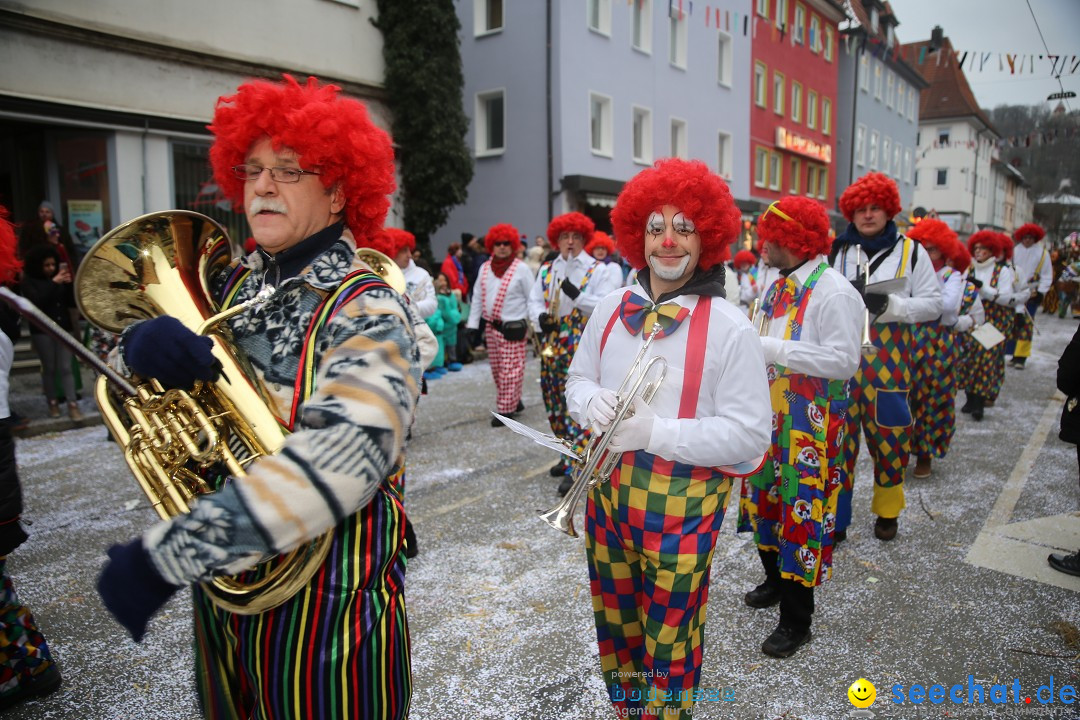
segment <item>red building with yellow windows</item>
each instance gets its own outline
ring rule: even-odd
[[[838,25],[845,16],[842,4],[833,0],[752,0],[754,31],[751,47],[750,196],[764,206],[783,197],[798,194],[818,199],[830,210],[835,207],[835,177],[834,166],[838,79]]]

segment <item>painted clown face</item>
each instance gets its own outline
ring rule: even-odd
[[[795,554],[796,561],[804,571],[809,571],[814,567],[816,559],[816,554],[812,549],[805,547],[801,547]]]
[[[814,468],[820,467],[820,458],[819,454],[815,448],[808,446],[800,449],[796,459],[796,463],[805,465]]]
[[[812,504],[806,500],[801,498],[797,500],[792,508],[792,514],[804,523],[812,519]]]

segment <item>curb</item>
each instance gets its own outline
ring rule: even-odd
[[[52,433],[57,433],[69,430],[104,425],[99,413],[87,413],[82,420],[76,421],[69,418],[32,419],[27,427],[12,434],[17,438],[24,439]]]

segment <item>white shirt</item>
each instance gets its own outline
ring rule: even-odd
[[[963,299],[963,294],[967,280],[964,274],[954,270],[946,282],[944,278],[945,271],[950,268],[945,266],[935,274],[942,289],[943,308],[940,323],[944,327],[952,327],[957,324],[959,317],[959,312]]]
[[[748,271],[740,274],[735,271],[731,271],[737,273],[739,282],[739,304],[748,307],[752,304],[753,300],[759,296],[758,288],[750,272]]]
[[[598,301],[619,287],[611,283],[612,279],[602,267],[598,267],[593,272],[588,284],[576,299],[572,299],[564,292],[560,292],[558,317],[564,317],[570,314],[575,308],[579,309],[587,316],[591,315]],[[549,281],[551,298],[565,277],[580,289],[583,280],[590,267],[601,265],[593,257],[581,251],[576,257],[565,259],[560,255],[550,262]],[[548,312],[548,303],[544,297],[544,283],[540,281],[538,273],[538,281],[533,285],[528,303],[528,315],[535,328],[539,330],[539,314]],[[544,272],[544,266],[541,266],[540,273]]]
[[[997,286],[992,286],[991,282],[997,262],[996,258],[992,257],[981,263],[975,261],[973,265],[975,278],[984,284],[980,290],[980,296],[1001,305],[1009,306],[1013,304],[1013,290],[1014,278],[1012,269],[1006,265],[1002,266],[998,276]]]
[[[534,282],[532,271],[527,263],[520,260],[505,272],[511,275],[502,307],[500,320],[507,321],[525,319],[527,316],[528,302]],[[490,260],[483,264],[478,274],[466,327],[472,329],[478,328],[482,316],[494,318],[494,307],[502,282],[507,279],[494,276]]]
[[[1013,263],[1016,274],[1017,302],[1017,313],[1027,313],[1024,305],[1030,297],[1031,289],[1045,295],[1050,289],[1053,278],[1052,262],[1043,241],[1038,241],[1029,248],[1018,242],[1014,249]],[[1033,280],[1037,271],[1039,275],[1038,280]]]
[[[942,303],[941,290],[931,261],[925,250],[919,243],[911,241],[912,251],[918,255],[912,270],[913,255],[905,258],[903,253],[904,235],[898,235],[898,240],[892,247],[879,251],[869,258],[860,245],[847,245],[836,256],[832,266],[853,282],[861,272],[863,264],[868,261],[872,264],[880,255],[889,254],[871,274],[869,284],[906,275],[909,279],[907,287],[903,292],[889,294],[887,310],[875,319],[876,323],[900,322],[905,323],[927,322],[939,318],[942,313]],[[901,269],[900,264],[906,261],[907,266]]]
[[[965,332],[969,331],[973,328],[982,325],[985,321],[985,313],[981,298],[976,294],[973,304],[967,313],[959,316],[956,324],[952,329],[958,332]],[[964,279],[964,285],[966,288],[967,278],[967,274],[966,273],[959,273]]]
[[[763,342],[766,346],[766,358],[795,372],[814,377],[832,380],[847,380],[853,376],[860,366],[862,334],[865,306],[859,293],[839,272],[829,268],[823,273],[814,286],[804,315],[800,338],[796,340],[784,340],[787,324],[783,318],[770,319]],[[823,254],[809,260],[793,272],[790,276],[801,288],[820,264],[828,260]]]
[[[428,272],[416,265],[411,258],[408,266],[402,271],[406,282],[406,294],[422,319],[430,318],[438,309],[438,303],[432,279]]]
[[[648,359],[661,354],[668,363],[666,375],[650,405],[656,417],[646,451],[666,459],[703,467],[731,465],[757,458],[770,448],[772,416],[768,382],[760,343],[747,317],[725,298],[711,298],[708,337],[695,418],[678,419],[684,376],[684,366],[691,318],[687,318],[675,333],[652,343]],[[643,344],[643,335],[631,336],[618,320],[614,325],[601,356],[600,343],[605,327],[620,303],[624,290],[607,295],[596,307],[595,320],[587,324],[569,369],[566,387],[567,405],[572,418],[583,423],[589,402],[602,387],[617,391]],[[693,311],[699,296],[689,295],[670,300]],[[644,298],[649,296],[638,283],[630,289]]]

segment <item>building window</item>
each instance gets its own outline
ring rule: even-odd
[[[872,130],[870,136],[869,157],[869,161],[868,165],[870,170],[876,170],[878,166],[878,152],[879,134],[877,130]]]
[[[773,73],[773,108],[775,113],[782,116],[784,112],[784,101],[786,89],[785,86],[785,78],[783,74],[775,71]]]
[[[888,136],[884,136],[882,140],[881,149],[881,171],[886,174],[889,174],[891,145],[891,138]]]
[[[791,94],[791,119],[795,122],[802,122],[802,85],[793,80]]]
[[[685,69],[687,61],[688,27],[688,20],[689,16],[685,14],[680,17],[680,12],[674,11],[669,18],[670,36],[670,47],[669,60],[672,65]]]
[[[913,185],[918,188],[918,170],[916,169],[914,170]]]
[[[950,133],[951,127],[939,127],[937,133],[938,131],[937,145],[940,147],[949,147]]]
[[[828,180],[828,167],[824,166],[818,168],[818,192],[816,197],[821,200],[825,200],[827,196]]]
[[[636,49],[646,53],[651,53],[651,36],[652,0],[636,0],[633,5],[632,16],[632,46]]]
[[[935,186],[941,188],[947,187],[948,177],[948,168],[937,168],[936,173]]]
[[[818,166],[808,163],[807,172],[807,196],[812,198],[816,196],[817,192],[818,172]]]
[[[613,155],[613,136],[612,99],[608,96],[590,92],[589,96],[590,118],[590,147],[594,154],[610,157]]]
[[[474,28],[476,36],[503,30],[504,25],[503,0],[474,0]]]
[[[717,73],[718,83],[731,88],[732,82],[733,53],[731,35],[721,31],[718,34],[718,56]]]
[[[794,194],[798,194],[800,191],[800,176],[801,164],[799,158],[791,157],[790,162],[789,189],[789,193]]]
[[[611,25],[611,0],[587,0],[588,24],[589,29],[604,35],[610,35]]]
[[[859,81],[860,89],[864,92],[869,92],[870,67],[869,66],[870,57],[867,53],[863,52],[860,54],[859,69]]]
[[[688,157],[687,124],[685,120],[675,118],[671,118],[670,127],[670,156],[686,159]]]
[[[650,165],[653,159],[652,142],[652,117],[651,110],[635,106],[632,110],[632,154],[634,162],[642,164]]]
[[[894,147],[893,153],[892,174],[895,180],[899,180],[901,176],[902,149],[898,142]]]
[[[805,23],[805,9],[800,3],[796,3],[794,10],[794,14],[792,30],[794,42],[802,45],[804,41]]]
[[[732,138],[730,134],[723,131],[718,131],[718,160],[717,171],[720,176],[726,179],[731,178],[732,172]]]
[[[912,182],[912,151],[909,149],[905,149],[903,163],[904,164],[903,171],[903,178],[906,183],[911,184]]]
[[[833,58],[834,32],[832,26],[827,26],[825,29],[823,53],[824,59],[829,62],[832,62]]]
[[[856,162],[859,166],[865,166],[865,144],[866,126],[861,124],[857,126],[855,138],[854,151]]]
[[[756,147],[755,152],[754,183],[755,187],[761,188],[765,188],[767,183],[768,173],[769,151],[761,147]]]
[[[770,0],[756,0],[756,11],[758,15],[765,18],[769,18],[769,4]]]
[[[503,153],[506,149],[505,126],[505,90],[501,89],[476,94],[476,156],[498,155]]]
[[[883,70],[881,62],[875,58],[873,59],[874,75],[874,95],[877,100],[881,100],[882,96],[882,72]]]
[[[754,72],[754,101],[756,105],[763,108],[767,108],[767,96],[766,83],[767,69],[765,64],[756,60]]]
[[[807,111],[806,123],[808,128],[813,129],[817,129],[817,111],[818,107],[817,103],[818,97],[816,91],[810,90],[807,95]]]
[[[895,80],[894,73],[890,70],[886,70],[886,103],[887,107],[892,108],[894,104],[894,88]]]
[[[768,185],[770,190],[779,191],[781,187],[782,173],[782,159],[780,154],[775,152],[770,152],[769,157],[769,170]]]
[[[817,15],[811,15],[809,30],[809,48],[814,54],[820,51],[822,41],[820,20]]]
[[[917,95],[913,87],[909,87],[908,108],[908,117],[909,121],[914,121],[915,117],[916,99]]]
[[[822,133],[826,135],[831,135],[831,130],[832,110],[831,99],[827,98],[822,98],[822,106],[821,129]]]
[[[787,23],[788,11],[788,0],[776,0],[776,11],[775,24],[777,28],[784,29]]]
[[[828,171],[827,167],[808,164],[807,173],[807,196],[813,198],[824,200],[827,196],[828,176]]]

